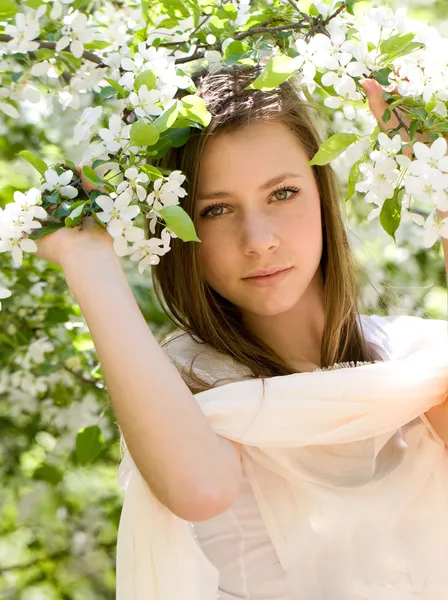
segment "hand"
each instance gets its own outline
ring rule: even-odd
[[[394,129],[401,125],[399,130],[401,138],[405,142],[410,142],[410,138],[407,132],[410,126],[410,120],[400,116],[401,124],[395,113],[392,111],[390,120],[386,122],[382,121],[382,117],[389,104],[382,98],[383,90],[380,84],[375,79],[366,79],[360,82],[367,95],[369,107],[381,128],[386,131]],[[430,145],[431,142],[428,134],[415,136],[417,141]],[[402,151],[405,156],[411,155],[414,152],[409,144],[403,147]],[[442,218],[448,217],[448,212],[443,212],[436,208],[437,215]],[[395,87],[394,94],[398,93],[398,89]]]
[[[382,98],[383,89],[379,83],[373,79],[366,79],[360,82],[366,92],[369,106],[379,125],[383,130],[388,131],[400,127],[399,132],[401,137],[404,142],[410,142],[410,138],[406,129],[410,128],[410,120],[401,116],[400,115],[401,123],[394,112],[391,113],[391,118],[385,123],[382,118],[384,113],[389,106],[387,102]],[[405,145],[402,151],[405,156],[412,154],[411,146]],[[429,136],[420,136],[419,141],[425,143],[429,141]],[[396,87],[393,93],[399,93]]]
[[[54,232],[45,235],[35,240],[38,248],[36,256],[57,264],[64,269],[69,260],[79,258],[88,260],[88,259],[104,253],[114,253],[113,246],[113,239],[111,235],[97,223],[93,217],[90,216],[84,219],[82,229],[78,226],[71,228],[64,227]]]
[[[39,257],[55,263],[63,267],[67,258],[78,252],[86,247],[93,252],[105,248],[113,250],[113,239],[108,232],[99,225],[93,217],[87,217],[83,223],[82,229],[78,226],[71,228],[62,228],[52,233],[43,236],[35,240],[38,247],[36,254]],[[77,170],[81,178],[81,182],[84,190],[88,192],[98,188],[101,192],[106,190],[88,181],[82,173],[81,167],[77,166]]]

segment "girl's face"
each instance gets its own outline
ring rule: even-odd
[[[322,251],[322,236],[320,198],[312,169],[307,163],[309,159],[291,130],[284,123],[260,121],[249,124],[236,132],[220,134],[208,142],[200,167],[196,208],[198,217],[197,234],[202,243],[200,247],[201,259],[206,280],[215,291],[241,309],[243,316],[275,316],[295,308],[309,287],[308,294],[315,288]],[[276,283],[261,286],[246,278],[252,271],[273,267],[290,268],[289,273]]]

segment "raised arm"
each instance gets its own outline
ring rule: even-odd
[[[158,499],[180,518],[191,521],[205,520],[220,513],[230,505],[239,489],[242,467],[238,450],[226,439],[216,435],[195,399],[173,364],[159,345],[143,317],[129,285],[119,259],[114,252],[108,234],[92,219],[84,231],[74,230],[61,230],[39,239],[39,256],[60,264],[64,271],[67,283],[83,314],[89,328],[104,375],[113,408],[130,454],[142,475]]]

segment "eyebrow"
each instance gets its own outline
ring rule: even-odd
[[[287,172],[271,178],[259,187],[259,191],[263,191],[280,182],[288,178],[295,177],[302,177],[300,173]],[[206,194],[203,194],[197,198],[198,201],[215,199],[219,198],[228,197],[232,195],[230,192],[220,191],[210,193]]]

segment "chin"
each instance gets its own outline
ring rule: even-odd
[[[259,298],[257,303],[254,297],[251,302],[240,302],[238,305],[242,311],[249,312],[261,316],[275,316],[287,312],[295,307],[300,300],[301,297],[294,296],[294,298],[285,298],[284,296],[281,298],[270,298],[263,299]]]

